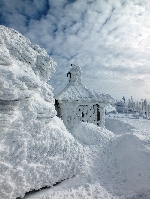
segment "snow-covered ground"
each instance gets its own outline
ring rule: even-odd
[[[95,199],[95,198],[102,199],[150,199],[150,152],[149,148],[150,138],[150,120],[142,119],[134,119],[131,114],[127,116],[124,114],[108,114],[106,121],[106,129],[103,129],[92,124],[82,123],[73,133],[74,136],[86,150],[85,160],[86,158],[86,168],[81,175],[76,176],[70,179],[66,180],[55,186],[37,192],[25,194],[27,195],[23,199],[67,199],[80,199],[84,198]]]

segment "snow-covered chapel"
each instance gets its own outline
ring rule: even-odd
[[[108,104],[113,102],[113,98],[110,95],[100,94],[94,91],[87,88],[82,84],[81,79],[82,79],[80,67],[75,65],[71,64],[71,68],[69,72],[67,74],[68,79],[69,77],[69,81],[66,87],[60,92],[55,96],[55,105],[57,113],[57,116],[61,118],[68,129],[71,129],[80,121],[93,123],[99,126],[104,127],[105,123],[105,106]]]

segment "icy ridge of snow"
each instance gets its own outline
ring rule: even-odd
[[[82,172],[84,165],[84,149],[73,137],[66,129],[62,121],[56,117],[56,112],[54,106],[54,100],[51,86],[46,83],[51,73],[55,70],[56,64],[48,55],[45,50],[36,45],[32,44],[30,41],[15,30],[0,26],[0,130],[1,128],[0,137],[0,199],[13,199],[19,197],[23,197],[25,193],[33,189],[39,189],[45,186],[51,186],[57,182],[73,176]]]

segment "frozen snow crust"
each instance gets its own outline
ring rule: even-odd
[[[51,86],[46,83],[52,71],[55,70],[56,64],[48,55],[45,50],[36,45],[32,44],[30,41],[15,30],[0,26],[0,199],[11,199],[19,197],[23,197],[25,193],[33,189],[38,189],[42,187],[54,185],[55,183],[80,173],[84,165],[84,152],[83,148],[66,129],[62,121],[58,117],[57,119],[54,104],[54,100]]]

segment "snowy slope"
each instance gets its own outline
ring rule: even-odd
[[[32,198],[41,199],[45,198],[52,199],[83,199],[81,198],[90,199],[150,199],[150,150],[145,146],[145,142],[139,138],[140,133],[144,136],[143,132],[147,131],[150,127],[150,121],[137,120],[132,118],[127,118],[123,115],[115,114],[113,115],[107,119],[106,128],[108,124],[110,130],[114,132],[114,134],[106,129],[103,129],[92,124],[82,123],[72,132],[76,138],[84,147],[86,151],[85,158],[86,166],[85,173],[68,180],[66,180],[54,187],[39,191],[40,192],[27,194],[24,199],[34,199]],[[147,135],[145,134],[145,140]],[[138,137],[136,136],[138,132]]]
[[[54,104],[54,100],[51,86],[46,83],[51,74],[51,72],[55,70],[56,64],[48,55],[45,50],[36,45],[32,44],[30,41],[15,30],[0,26],[0,199],[12,199],[18,197],[23,197],[25,193],[33,189],[38,189],[44,186],[49,186],[80,173],[83,169],[84,165],[84,149],[66,129],[62,121],[58,117],[57,119]]]

